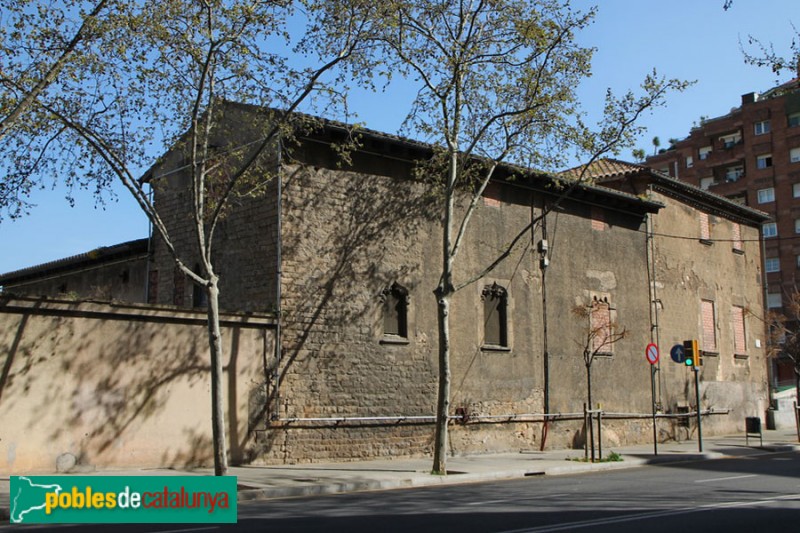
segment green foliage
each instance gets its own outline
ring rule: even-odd
[[[598,458],[593,462],[598,462],[602,463],[607,462],[621,462],[625,460],[621,455],[613,451],[604,458]],[[583,457],[568,457],[564,460],[570,461],[579,462],[590,462],[590,459]]]
[[[624,461],[624,460],[621,455],[617,453],[612,451],[606,458],[605,461],[610,462],[619,462]]]

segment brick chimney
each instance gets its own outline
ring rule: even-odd
[[[757,101],[758,99],[758,93],[752,92],[748,93],[741,96],[741,102],[743,105],[746,104],[751,104]]]

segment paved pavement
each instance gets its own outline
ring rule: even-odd
[[[796,432],[792,430],[768,430],[763,432],[763,447],[757,438],[750,437],[748,443],[745,435],[704,438],[703,453],[699,452],[697,441],[659,443],[657,455],[652,444],[603,449],[605,454],[615,452],[621,456],[622,462],[583,463],[584,450],[562,450],[453,457],[448,458],[448,476],[430,475],[431,458],[377,460],[341,463],[322,463],[293,465],[231,467],[230,474],[238,477],[239,501],[327,494],[336,493],[477,482],[537,475],[560,475],[640,466],[667,462],[694,461],[793,450],[800,451]],[[213,469],[200,469],[189,471],[159,469],[109,470],[79,473],[82,475],[212,475]],[[8,520],[9,498],[9,477],[0,477],[0,521]]]

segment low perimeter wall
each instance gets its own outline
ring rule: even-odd
[[[0,475],[37,472],[88,471],[95,468],[154,467],[180,467],[207,465],[212,463],[210,375],[205,313],[162,307],[85,302],[0,298]],[[253,459],[252,431],[264,401],[267,362],[274,352],[275,320],[269,315],[222,315],[225,375],[225,411],[232,463],[248,462]]]

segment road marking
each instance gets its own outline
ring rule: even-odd
[[[208,531],[212,529],[219,529],[219,526],[212,527],[194,527],[187,529],[161,529],[153,533],[183,533],[187,531]]]
[[[500,533],[536,533],[562,531],[590,527],[643,520],[667,516],[673,516],[726,508],[744,507],[788,500],[800,500],[800,493],[751,501],[729,502],[704,505],[692,508],[682,509],[675,509],[614,517],[543,526],[505,531]]]
[[[499,503],[509,503],[534,500],[539,500],[549,498],[559,497],[569,495],[566,493],[560,493],[558,494],[549,494],[540,496],[523,498],[513,498],[494,500],[485,501],[469,502],[464,505],[472,506],[487,505]]]
[[[753,475],[744,475],[716,478],[700,480],[695,480],[696,483],[702,483],[719,481],[723,481],[748,478],[757,477],[754,473]]]

